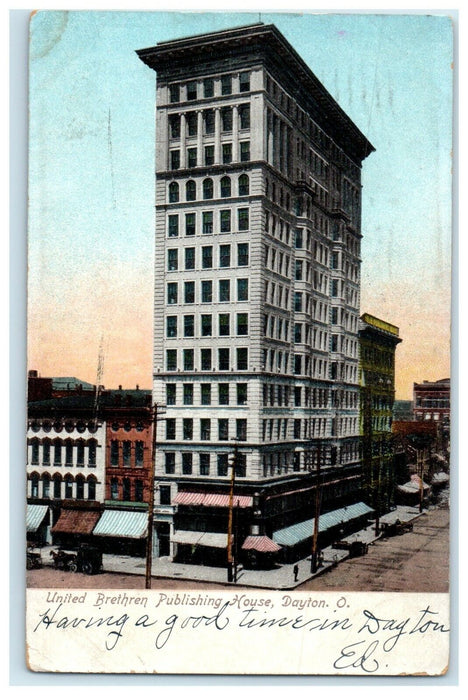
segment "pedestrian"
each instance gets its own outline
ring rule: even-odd
[[[294,580],[296,583],[298,579],[298,575],[299,569],[298,564],[295,564],[294,568],[293,569],[294,576]]]

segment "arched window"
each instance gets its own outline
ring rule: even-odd
[[[54,443],[54,465],[61,465],[62,463],[62,441],[59,439],[55,439],[53,445]]]
[[[31,497],[36,498],[38,498],[39,494],[39,474],[35,472],[31,474]]]
[[[47,499],[50,498],[50,475],[46,473],[45,472],[42,476],[42,497]]]
[[[210,178],[206,178],[203,182],[203,198],[206,199],[212,199],[213,197],[213,180]]]
[[[188,180],[186,184],[186,200],[189,201],[194,201],[196,198],[196,186],[195,181],[191,180]]]
[[[179,200],[179,186],[177,182],[171,182],[169,186],[169,202],[173,203],[174,202],[178,202]]]
[[[80,500],[84,500],[84,477],[81,475],[77,475],[76,480],[76,498]]]
[[[110,485],[111,490],[110,494],[111,500],[118,500],[118,490],[119,492],[118,479],[115,477],[111,479],[111,487]]]
[[[221,179],[220,183],[221,195],[222,198],[229,197],[231,196],[231,181],[229,177],[225,176]]]
[[[244,196],[249,194],[249,179],[248,175],[244,174],[242,174],[239,178],[238,182],[239,196]]]
[[[96,465],[97,442],[95,439],[90,439],[88,442],[88,466],[91,467],[95,467]]]
[[[38,438],[34,438],[31,442],[31,464],[39,464],[39,440]]]
[[[69,439],[65,441],[65,465],[68,466],[73,466],[73,440]],[[54,461],[54,463],[58,463],[55,460]]]
[[[60,499],[61,497],[61,492],[62,478],[60,474],[55,474],[53,478],[54,486],[54,490],[53,495],[54,499]]]
[[[96,496],[96,479],[93,477],[88,477],[87,482],[88,480],[88,500],[95,500]]]
[[[123,481],[123,500],[126,501],[130,501],[131,499],[131,483],[129,478],[124,478]]]
[[[49,465],[50,463],[50,453],[51,441],[48,439],[44,439],[43,442],[43,459],[42,461],[43,465]]]
[[[84,462],[85,444],[84,440],[78,440],[77,445],[77,463],[76,461],[77,466],[84,466]]]
[[[73,498],[73,476],[70,474],[66,474],[65,477],[65,499],[69,499]]]

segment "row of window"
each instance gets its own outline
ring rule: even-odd
[[[220,120],[220,129],[222,133],[233,132],[233,118],[234,110],[236,110],[239,118],[238,125],[241,130],[245,130],[250,128],[250,103],[243,103],[234,107],[228,106],[219,108]],[[198,113],[195,111],[178,114],[171,114],[169,117],[169,135],[171,139],[179,139],[181,135],[181,124],[185,122],[185,134],[189,137],[194,137],[198,136]],[[202,112],[203,131],[205,135],[211,135],[215,134],[216,118],[214,109],[207,109]]]
[[[50,475],[43,473],[41,477],[36,473],[32,473],[29,478],[31,486],[30,494],[32,498],[37,498],[41,497],[47,499],[51,498],[58,499],[70,499],[74,498],[82,500],[96,500],[96,486],[97,482],[95,478],[91,476],[76,475],[76,477],[69,475],[62,476],[57,474],[51,479]],[[42,482],[42,488],[40,488],[40,482]]]
[[[111,440],[110,447],[110,462],[111,466],[136,467],[142,467],[144,458],[144,441],[136,441],[134,442],[126,440],[122,441],[115,440]]]
[[[214,327],[212,314],[199,314],[198,333],[195,324],[195,314],[188,314],[183,316],[183,337],[187,338],[200,337],[209,337],[213,336]],[[220,337],[231,336],[231,313],[218,313],[217,334]],[[237,336],[247,336],[249,328],[249,321],[247,313],[237,313],[235,316],[235,332]],[[166,316],[166,338],[174,338],[178,337],[178,316]]]
[[[205,178],[201,184],[201,189],[202,199],[206,200],[210,200],[214,198],[228,198],[235,195],[231,177],[227,176],[223,176],[219,181],[219,189],[215,192],[214,182],[212,178]],[[248,196],[250,189],[249,178],[247,174],[243,173],[237,179],[237,196]],[[185,201],[195,201],[199,199],[197,188],[197,184],[195,180],[188,180],[185,184]],[[174,203],[180,201],[180,186],[178,182],[172,181],[168,187],[168,194],[169,202]]]
[[[194,168],[200,166],[210,166],[215,164],[215,146],[213,144],[204,146],[202,154],[196,146],[188,147],[185,152],[185,163],[182,163],[181,156],[181,150],[178,148],[169,150],[169,160],[170,170],[177,170],[183,168]],[[230,142],[225,142],[221,144],[221,163],[226,165],[234,162],[233,149],[233,144]],[[246,162],[250,161],[250,140],[239,141],[239,149],[238,158],[239,162]]]
[[[231,244],[221,244],[218,248],[218,254],[215,260],[215,248],[212,246],[202,246],[200,265],[201,269],[212,269],[217,261],[219,268],[230,268],[233,262],[239,267],[247,267],[249,264],[249,243],[238,243],[236,251],[237,255],[235,261],[234,258]],[[173,251],[178,249],[168,249],[168,266],[173,270],[178,270],[183,262],[185,270],[195,270],[197,261],[196,258],[197,249],[194,247],[185,247],[180,249],[180,254]],[[183,260],[179,259],[183,256]]]
[[[84,466],[86,461],[89,467],[96,467],[97,440],[82,441],[80,440],[74,442],[70,440],[63,441],[57,438],[53,441],[47,440],[40,441],[37,437],[30,441],[30,463],[48,465],[52,463],[57,466],[62,466],[65,450],[65,466]],[[40,463],[40,447],[42,444],[42,460]]]
[[[178,387],[182,386],[182,405],[194,405],[194,388],[197,393],[197,403],[204,406],[215,404],[225,406],[229,405],[233,397],[231,395],[233,385],[227,382],[222,382],[217,384],[205,383],[200,383],[199,387],[191,383],[183,383],[182,385],[173,383],[166,384],[166,406],[173,406],[180,402],[180,396],[178,396]],[[248,387],[247,383],[235,383],[235,402],[237,406],[243,406],[247,405],[248,399]]]
[[[217,371],[228,371],[233,370],[242,371],[248,369],[248,348],[242,347],[236,348],[218,348],[217,355]],[[177,349],[166,349],[166,371],[176,371],[182,369],[185,371],[193,371],[195,368],[195,351],[191,348],[186,348],[181,351]],[[210,348],[200,350],[200,365],[201,369],[216,369],[212,361],[212,352]],[[182,366],[178,364],[180,356],[180,352],[182,352]]]
[[[177,103],[183,101],[193,101],[203,98],[211,98],[217,96],[227,96],[237,92],[242,93],[249,92],[250,88],[250,72],[244,71],[237,76],[229,73],[214,77],[208,77],[201,80],[191,80],[187,82],[177,82],[169,84],[169,99],[170,103]]]
[[[29,422],[29,426],[33,432],[38,432],[42,429],[45,433],[49,433],[53,429],[55,433],[60,433],[64,428],[66,432],[71,433],[76,430],[79,433],[84,433],[86,430],[91,433],[95,433],[98,427],[96,421],[78,421],[68,420],[62,421],[58,420],[53,422],[47,419],[41,420],[35,419]]]
[[[110,481],[110,499],[116,501],[120,501],[143,502],[143,481],[138,479],[132,481],[130,478],[126,477],[121,480],[114,476]]]
[[[213,439],[220,441],[228,441],[232,439],[239,441],[247,441],[247,419],[242,418],[235,419],[235,431],[234,435],[230,434],[229,425],[229,419],[217,419],[217,438],[212,432],[212,424],[216,423],[209,418],[200,418],[198,424],[199,428],[198,437],[194,439],[194,428],[195,420],[192,418],[184,418],[180,419],[172,418],[166,418],[166,431],[165,440],[172,440],[181,439],[190,441],[196,439],[203,441],[209,441]],[[180,431],[178,434],[177,425],[178,423]]]
[[[217,300],[220,303],[233,301],[235,300],[231,295],[231,279],[222,279],[218,280],[217,289],[218,289]],[[200,294],[198,298],[200,303],[211,303],[215,301],[213,293],[213,288],[214,284],[212,280],[204,280],[200,282]],[[236,286],[237,293],[236,298],[238,302],[248,301],[249,295],[249,280],[245,278],[238,278]],[[192,281],[186,281],[184,284],[184,303],[192,304],[196,303],[195,290],[195,283]],[[175,324],[174,317],[170,317],[173,321]],[[167,337],[176,337],[177,333],[173,336]]]
[[[207,211],[201,212],[201,220],[198,220],[197,213],[193,212],[185,213],[184,217],[184,232],[187,237],[195,236],[197,232],[197,227],[204,234],[212,234],[218,231],[221,233],[228,233],[233,231],[232,210],[219,210],[216,224],[213,211]],[[249,231],[249,208],[239,208],[237,211],[237,231]],[[170,214],[168,217],[168,237],[179,237],[179,214]]]
[[[182,452],[180,462],[177,462],[175,452],[166,452],[164,468],[166,474],[171,474],[180,473],[183,475],[191,475],[198,466],[198,474],[201,476],[207,476],[211,474],[215,467],[217,476],[224,477],[231,473],[232,467],[232,457],[227,453],[219,453],[215,455],[208,453],[186,453]],[[235,466],[235,477],[246,477],[246,455],[238,451]],[[216,468],[213,463],[215,461]]]

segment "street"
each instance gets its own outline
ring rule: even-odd
[[[296,591],[329,591],[334,590],[363,591],[448,592],[449,586],[449,508],[438,508],[427,512],[415,521],[413,531],[400,536],[379,540],[370,546],[367,555],[340,562],[335,568],[298,586]],[[29,588],[57,588],[78,589],[83,588],[106,589],[145,589],[145,577],[131,574],[105,573],[92,576],[56,570],[49,566],[27,571],[26,581]],[[172,578],[152,577],[152,589],[228,590],[243,587],[225,584],[187,581]]]

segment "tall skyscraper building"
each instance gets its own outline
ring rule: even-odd
[[[322,514],[341,510],[340,526],[367,512],[361,501],[362,471],[359,434],[358,335],[360,293],[361,163],[374,149],[274,25],[255,25],[165,42],[137,52],[143,62],[157,72],[156,111],[156,176],[154,401],[165,406],[165,421],[158,426],[155,513],[157,555],[221,565],[226,559],[227,532],[233,532],[237,556],[251,562],[263,558],[295,558],[308,549],[313,534],[309,525],[319,501]],[[320,477],[320,499],[315,498]]]

